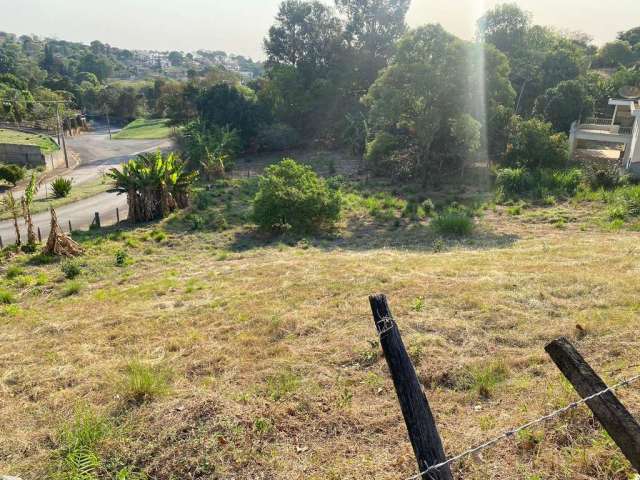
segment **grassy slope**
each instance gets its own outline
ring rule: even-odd
[[[171,130],[167,125],[167,119],[138,119],[126,125],[123,129],[113,136],[114,139],[136,139],[140,140],[147,139],[160,139],[169,137]]]
[[[20,144],[37,145],[45,153],[50,153],[57,150],[59,148],[55,142],[49,137],[45,135],[39,135],[11,130],[0,129],[0,143]]]
[[[590,363],[611,381],[638,363],[638,280],[637,233],[605,231],[592,220],[599,206],[561,205],[511,217],[504,208],[488,209],[475,236],[463,242],[436,239],[426,224],[401,220],[397,212],[372,218],[369,203],[350,197],[350,211],[336,236],[307,241],[265,243],[245,222],[252,185],[235,180],[231,186],[211,193],[213,206],[157,226],[104,235],[86,234],[79,293],[71,297],[59,265],[27,266],[23,258],[4,263],[23,267],[1,283],[16,299],[0,317],[1,334],[0,375],[4,400],[0,408],[0,449],[7,472],[35,479],[50,465],[58,427],[70,419],[78,405],[86,405],[108,418],[114,429],[100,447],[106,466],[114,460],[141,468],[153,478],[227,478],[320,479],[404,478],[414,472],[414,462],[386,365],[380,357],[366,295],[380,291],[387,293],[435,413],[448,451],[454,453],[576,399],[542,349],[546,342],[563,334],[573,339]],[[631,471],[583,408],[483,454],[483,461],[457,464],[458,474],[465,479],[539,479],[591,478],[624,480]],[[139,405],[130,403],[123,382],[130,361],[139,360],[169,372],[170,392]],[[640,394],[631,388],[620,395],[636,415],[640,413]],[[214,218],[224,214],[230,227],[218,232],[195,221]],[[125,250],[131,259],[125,267],[115,267],[115,251]],[[184,233],[186,225],[199,225],[199,230]],[[578,323],[587,333],[578,339]]]

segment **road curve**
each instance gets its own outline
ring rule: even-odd
[[[171,149],[173,145],[169,139],[153,140],[110,140],[105,128],[99,126],[95,131],[66,139],[67,147],[79,156],[80,162],[78,167],[61,176],[74,178],[74,186],[99,178],[106,170],[120,165],[137,154],[160,149],[164,151]],[[70,220],[73,229],[87,229],[91,224],[96,212],[100,213],[101,225],[106,226],[116,222],[116,209],[119,209],[121,221],[126,219],[127,211],[126,196],[105,192],[88,198],[56,208],[57,217],[64,231],[68,231]],[[40,229],[44,242],[50,230],[50,216],[48,211],[32,215],[34,227]],[[0,221],[0,236],[4,245],[15,242],[15,229],[12,220]],[[21,217],[19,223],[22,240],[26,239],[26,227]]]

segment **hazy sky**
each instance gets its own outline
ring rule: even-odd
[[[193,51],[199,49],[219,50],[262,58],[262,40],[272,22],[280,0],[0,0],[0,30],[21,34],[34,34],[74,41],[90,42],[95,39],[123,48]],[[518,4],[533,13],[535,22],[568,30],[580,30],[589,34],[600,44],[612,39],[616,32],[640,25],[640,0],[516,0]],[[491,0],[414,0],[408,19],[411,26],[438,21],[448,30],[464,38],[472,39],[475,29],[475,22],[485,9],[502,2]]]

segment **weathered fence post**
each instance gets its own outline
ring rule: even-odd
[[[101,227],[100,218],[99,212],[95,212],[94,223],[94,225],[98,228],[100,228]]]
[[[72,233],[72,225],[71,220],[68,221],[69,227],[69,233]]]
[[[120,218],[119,209],[117,206],[116,211],[117,222],[119,225],[120,221]]]
[[[636,470],[640,472],[640,425],[612,392],[608,392],[586,402],[594,415]],[[607,386],[569,341],[563,337],[550,343],[544,348],[563,374],[575,388],[583,399],[607,389]]]
[[[380,338],[380,342],[389,368],[420,472],[424,471],[430,467],[446,461],[444,449],[429,404],[404,345],[398,328],[392,316],[386,297],[382,294],[369,297],[376,328]],[[449,465],[423,475],[424,480],[453,480]]]
[[[42,243],[42,239],[40,227],[38,225],[37,230],[38,239],[39,243]]]
[[[4,247],[2,238],[0,235],[0,249],[3,249]]]

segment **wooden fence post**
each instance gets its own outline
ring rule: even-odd
[[[69,227],[69,233],[72,233],[72,225],[71,220],[68,221]]]
[[[95,212],[94,225],[98,228],[100,228],[101,227],[100,218],[99,212]]]
[[[377,331],[380,337],[380,342],[389,368],[420,472],[424,471],[431,466],[447,461],[444,450],[429,404],[404,345],[398,328],[392,316],[386,297],[382,295],[370,296],[370,303]],[[423,475],[424,480],[453,480],[449,465]]]
[[[119,209],[117,206],[116,211],[117,222],[119,225],[120,221],[120,218]]]
[[[612,392],[608,392],[586,402],[592,412],[636,470],[640,473],[640,425]],[[545,349],[556,365],[581,396],[585,398],[607,389],[607,386],[569,341],[563,337],[548,344]]]
[[[42,239],[40,227],[38,225],[37,230],[38,239],[39,243],[42,243]]]
[[[3,249],[4,247],[2,238],[0,235],[0,249]]]

